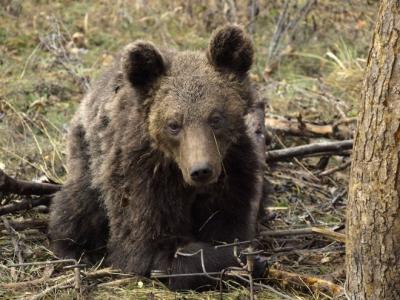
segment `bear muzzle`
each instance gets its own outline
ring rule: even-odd
[[[222,163],[217,143],[213,135],[212,131],[207,128],[197,127],[192,128],[188,128],[185,133],[181,142],[180,149],[180,161],[179,165],[186,183],[194,187],[208,185],[216,182],[220,176]]]

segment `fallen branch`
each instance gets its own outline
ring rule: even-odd
[[[270,268],[267,277],[272,280],[276,280],[282,283],[290,284],[302,287],[306,286],[314,291],[323,291],[335,296],[345,293],[343,287],[331,282],[314,276],[302,275],[281,270],[274,268]]]
[[[27,220],[23,220],[19,221],[15,220],[8,220],[9,224],[13,229],[17,231],[21,231],[31,229],[37,229],[42,231],[46,231],[48,223],[47,220],[30,219]],[[4,224],[0,224],[0,230],[6,229],[5,228]],[[1,209],[3,207],[0,207],[0,211]]]
[[[0,288],[12,290],[18,290],[22,289],[35,287],[44,283],[46,283],[53,282],[59,278],[50,278],[53,273],[54,269],[54,266],[48,266],[45,270],[43,276],[40,278],[35,279],[26,281],[16,282],[4,283],[0,283]]]
[[[114,269],[110,268],[112,267],[106,267],[108,268],[104,268],[93,271],[85,272],[84,270],[82,273],[86,279],[97,279],[105,277],[117,277],[115,276],[124,277],[128,277],[130,278],[135,276],[131,274],[122,273],[120,270]]]
[[[19,239],[23,240],[26,236],[32,237],[33,236],[39,236],[43,235],[43,231],[42,233],[36,229],[27,229],[22,232],[18,233],[18,232],[14,230],[14,234],[17,234]],[[4,234],[6,236],[10,236],[11,234],[10,232],[5,229],[3,230],[1,230],[0,233]]]
[[[16,255],[19,263],[23,263],[24,262],[22,254],[22,251],[20,247],[20,242],[19,238],[17,239],[18,236],[15,231],[9,223],[6,217],[1,217],[1,219],[6,229],[10,235],[12,244],[13,244],[14,250],[14,255]]]
[[[136,283],[138,279],[135,277],[132,277],[128,278],[124,278],[111,281],[98,284],[97,286],[102,288],[107,287],[113,287],[118,286],[125,285],[133,283]]]
[[[25,244],[30,242],[38,244],[39,243],[41,243],[49,239],[43,234],[39,234],[41,235],[31,235],[25,236],[23,237],[23,241]],[[0,239],[0,246],[12,246],[12,241],[11,243],[10,239]]]
[[[339,153],[346,150],[352,149],[353,144],[353,140],[344,140],[346,141],[317,143],[289,148],[276,150],[266,151],[266,161],[280,161],[290,159],[296,157],[300,157],[308,155],[320,154],[321,153],[330,152]]]
[[[351,160],[348,161],[338,166],[327,170],[319,173],[318,176],[326,176],[330,175],[334,173],[345,169],[351,165]]]
[[[331,151],[316,153],[312,153],[302,156],[302,158],[313,157],[320,157],[335,156],[350,157],[351,155],[351,151],[353,150],[344,150],[339,152],[337,151]]]
[[[22,180],[15,179],[11,177],[5,173],[0,168],[0,192],[7,194],[28,195],[46,195],[55,193],[61,189],[61,185],[52,184],[48,183],[41,183]]]
[[[65,288],[63,287],[69,286],[74,282],[75,278],[73,277],[71,278],[69,278],[59,283],[49,287],[45,289],[41,292],[28,299],[32,300],[38,300],[58,289]]]
[[[294,120],[285,118],[280,116],[275,116],[267,115],[265,119],[265,126],[268,131],[276,132],[285,134],[289,135],[307,137],[322,137],[340,139],[348,139],[352,137],[353,133],[351,129],[347,126],[344,126],[348,123],[353,121],[346,120],[338,122],[334,124],[316,124],[306,121],[299,119]]]
[[[39,198],[24,199],[20,201],[9,204],[2,206],[0,206],[0,216],[3,215],[16,212],[30,209],[34,207],[40,206],[42,205],[49,206],[52,198],[50,195],[46,195],[48,196],[43,196]]]
[[[312,229],[313,233],[317,233],[322,235],[333,240],[338,241],[336,242],[346,243],[346,235],[342,233],[336,232],[329,229],[316,227],[312,227]]]
[[[333,231],[329,229],[317,227],[308,227],[310,228],[290,229],[286,230],[264,231],[260,233],[261,236],[265,238],[276,237],[285,236],[302,235],[315,234],[319,234],[331,239],[339,242],[344,243],[346,242],[346,238],[345,234]]]
[[[331,201],[331,205],[335,205],[341,200],[342,200],[346,193],[348,192],[347,189],[345,189],[343,190],[334,197]]]

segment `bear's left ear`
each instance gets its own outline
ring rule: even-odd
[[[239,75],[243,75],[251,68],[254,53],[253,44],[251,40],[241,27],[234,25],[228,25],[220,28],[215,31],[212,36],[208,47],[207,56],[210,63],[218,69],[225,71],[233,72]]]
[[[158,79],[161,75],[165,73],[166,68],[164,59],[161,53],[152,43],[144,41],[137,41],[130,44],[125,47],[122,52],[121,65],[125,78],[136,88],[147,88]]]

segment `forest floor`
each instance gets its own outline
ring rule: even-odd
[[[256,59],[251,75],[266,106],[268,118],[277,119],[284,117],[300,124],[307,122],[316,125],[345,124],[344,135],[296,135],[269,128],[268,150],[326,141],[351,139],[354,131],[362,80],[377,11],[377,1],[350,0],[292,1],[284,14],[285,6],[289,1],[261,1],[260,12],[250,24],[245,1],[237,1],[236,14],[227,5],[232,1],[173,1],[151,0],[146,7],[139,7],[140,1],[126,0],[112,2],[104,1],[40,1],[0,0],[0,169],[16,178],[61,183],[65,178],[65,136],[69,121],[93,78],[112,61],[114,53],[124,45],[136,39],[148,39],[161,46],[179,49],[206,49],[211,30],[229,21],[236,21],[251,30],[256,50]],[[342,286],[345,279],[345,245],[340,237],[344,232],[350,152],[326,153],[322,155],[268,163],[265,177],[271,182],[271,193],[265,208],[270,219],[261,226],[259,242],[274,269],[310,277],[316,276]],[[76,299],[72,270],[64,269],[62,264],[9,267],[13,262],[36,262],[56,259],[49,249],[46,234],[47,206],[38,206],[27,210],[3,215],[0,224],[0,299],[41,299],[41,292],[51,287],[43,299]],[[219,292],[197,293],[172,293],[158,282],[105,270],[99,265],[83,271],[83,296],[88,299],[220,299]],[[271,277],[264,282],[292,299],[344,299],[343,295],[333,295],[329,290],[317,289],[307,282],[294,284],[285,278]],[[223,294],[223,299],[247,299],[250,293],[246,287],[236,287]],[[280,295],[265,289],[256,289],[256,299],[284,299]],[[295,230],[313,227],[336,232],[340,238],[314,232],[301,234]],[[0,194],[0,208],[20,201],[19,197]],[[11,225],[34,220],[36,226],[10,229],[6,226],[7,220]],[[340,165],[342,170],[325,172]],[[225,3],[221,8],[215,7],[218,2]]]

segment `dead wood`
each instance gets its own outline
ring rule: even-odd
[[[46,195],[39,198],[34,198],[24,199],[17,202],[12,203],[2,206],[0,206],[0,216],[3,215],[20,211],[27,210],[31,209],[31,208],[43,205],[45,206],[49,206],[52,198],[50,195]]]
[[[349,122],[355,121],[352,119],[340,121],[333,124],[316,124],[308,121],[304,121],[300,118],[294,119],[289,119],[284,117],[278,116],[267,115],[265,118],[265,126],[268,131],[286,134],[295,136],[308,137],[312,138],[321,137],[331,138],[343,140],[352,138],[353,132],[349,126],[347,126]]]
[[[12,290],[31,288],[45,283],[55,282],[54,281],[59,279],[61,277],[54,278],[50,278],[54,271],[54,265],[49,265],[51,266],[47,266],[44,272],[42,277],[36,279],[18,282],[2,283],[0,283],[0,288]]]
[[[116,269],[112,269],[111,267],[106,267],[108,268],[104,268],[93,271],[85,272],[84,271],[82,272],[85,278],[88,279],[97,279],[105,277],[131,277],[134,275],[130,274],[122,273],[122,272]]]
[[[302,156],[302,158],[312,157],[316,157],[333,156],[350,157],[351,155],[351,150],[344,150],[339,152],[337,151],[329,151],[316,153],[312,153]]]
[[[28,243],[34,243],[39,244],[37,243],[42,243],[48,240],[48,239],[45,234],[42,234],[38,235],[31,235],[25,236],[23,237],[23,241],[25,244]],[[2,236],[0,239],[0,246],[12,246],[12,242],[8,238],[8,236]]]
[[[76,285],[76,275],[73,279],[70,274],[51,278],[54,270],[54,264],[49,264],[51,265],[47,265],[42,277],[40,278],[26,281],[6,283],[0,283],[0,288],[11,290],[33,288],[45,284],[50,285],[48,288],[37,294],[31,297],[30,299],[39,299],[47,295],[53,291],[57,289],[61,288],[66,285],[71,285],[75,282]],[[105,287],[116,286],[125,284],[133,282],[138,280],[138,277],[131,274],[124,274],[110,268],[106,268],[87,272],[82,271],[82,274],[86,280],[91,280],[103,278],[128,277],[126,278],[118,279],[103,283],[102,283],[97,286],[101,287]],[[41,264],[40,262],[37,262],[37,266]],[[41,262],[45,264],[50,262]]]
[[[21,243],[15,231],[9,223],[7,219],[3,216],[1,219],[6,229],[10,235],[12,244],[13,244],[14,250],[14,255],[16,255],[18,259],[18,263],[23,263],[24,261],[23,259],[21,247],[20,248]]]
[[[16,282],[6,283],[0,283],[0,288],[9,289],[13,289],[28,288],[40,285],[44,283],[51,284],[55,284],[58,282],[68,280],[71,278],[71,274],[50,278],[54,270],[54,264],[48,264],[44,273],[42,277],[40,278],[27,281]],[[129,277],[127,279],[132,280],[136,278],[132,275],[119,273],[118,270],[114,270],[110,268],[106,268],[102,269],[88,272],[82,271],[84,278],[92,280],[103,278],[113,278],[117,276],[120,277]],[[51,262],[41,262],[44,264]],[[36,263],[40,266],[40,261]],[[112,283],[113,281],[109,282]]]
[[[111,281],[98,284],[97,286],[100,287],[113,287],[118,286],[125,285],[129,284],[134,283],[137,281],[137,278],[133,277],[129,278],[124,278]]]
[[[345,169],[351,165],[351,160],[348,161],[338,166],[327,170],[319,173],[318,175],[321,176],[326,176],[330,175],[334,173]]]
[[[41,231],[46,231],[48,223],[47,220],[30,219],[20,220],[11,220],[9,219],[8,221],[10,225],[14,230],[19,231],[27,230],[32,229],[37,229]],[[0,224],[0,230],[6,229],[5,228],[4,224]]]
[[[37,196],[44,195],[53,194],[61,189],[61,185],[46,183],[42,183],[20,180],[13,178],[8,175],[0,169],[0,192],[6,194],[29,195],[39,195]]]
[[[324,228],[316,227],[308,227],[310,228],[290,229],[286,230],[264,231],[260,233],[261,236],[265,238],[278,237],[287,236],[300,235],[319,234],[336,241],[344,243],[346,242],[346,239],[345,234],[333,231],[334,230]]]
[[[41,299],[54,291],[58,289],[64,288],[65,286],[69,286],[68,287],[74,282],[75,278],[73,277],[66,279],[63,281],[59,283],[49,287],[45,289],[39,293],[28,299],[32,300],[36,300]],[[77,298],[79,298],[78,294],[77,296],[76,294]]]
[[[328,152],[336,154],[340,154],[342,152],[346,150],[352,149],[353,144],[353,140],[343,140],[345,141],[333,142],[329,142],[317,143],[289,148],[276,150],[266,151],[266,161],[280,161],[289,159],[297,157],[301,157],[319,154]]]
[[[320,234],[326,237],[336,241],[338,242],[345,243],[346,241],[346,235],[342,233],[336,232],[329,229],[316,227],[312,227],[313,232],[316,233]]]
[[[278,281],[282,284],[287,285],[293,285],[299,287],[303,287],[305,286],[310,289],[314,291],[321,291],[326,292],[332,295],[337,296],[344,293],[344,288],[334,283],[314,276],[304,275],[288,272],[271,267],[266,278]]]

